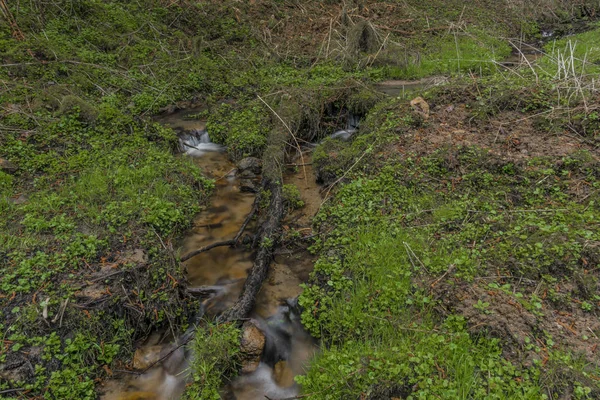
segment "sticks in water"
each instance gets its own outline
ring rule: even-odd
[[[179,259],[184,262],[192,258],[197,255],[210,250],[217,247],[228,246],[236,246],[248,224],[256,212],[258,207],[258,196],[254,202],[252,209],[244,221],[240,229],[236,235],[233,239],[217,242],[207,246],[202,247],[186,254]]]

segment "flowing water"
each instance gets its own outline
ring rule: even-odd
[[[266,344],[260,364],[254,372],[240,375],[223,390],[223,398],[242,400],[279,399],[297,395],[299,388],[293,377],[303,373],[306,364],[316,350],[316,343],[303,329],[299,320],[299,312],[294,300],[301,292],[300,284],[306,281],[313,265],[313,258],[305,251],[284,245],[277,250],[267,278],[258,296],[255,308],[251,316],[266,336]],[[221,146],[211,143],[203,122],[185,118],[195,110],[190,110],[163,117],[158,121],[180,132],[180,150],[193,158],[205,175],[215,179],[215,191],[207,208],[195,218],[193,227],[181,243],[180,255],[219,241],[233,238],[253,206],[254,194],[241,192],[235,168]],[[253,263],[253,254],[242,246],[234,248],[219,247],[200,254],[183,264],[191,287],[212,286],[216,293],[203,302],[206,316],[215,316],[230,307],[239,296],[246,276]],[[107,383],[105,400],[176,399],[183,393],[188,376],[189,350],[182,347],[141,376]],[[306,205],[302,210],[292,213],[284,222],[284,229],[292,228],[309,233],[311,219],[321,203],[321,197],[310,165],[304,165],[295,172],[291,171],[284,176],[284,182],[297,184]],[[157,334],[135,352],[134,367],[141,370],[166,355],[176,347],[177,339],[160,344],[161,335]],[[255,228],[251,223],[245,231],[252,233]]]

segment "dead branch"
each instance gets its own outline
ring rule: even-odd
[[[203,298],[210,297],[210,296],[223,290],[224,289],[220,286],[203,286],[199,287],[189,288],[186,289],[189,294],[195,297],[199,298]]]
[[[240,296],[234,305],[219,317],[219,322],[229,322],[243,319],[249,314],[254,307],[257,295],[260,290],[267,275],[269,266],[273,256],[273,250],[278,240],[277,236],[284,214],[282,186],[280,180],[271,180],[267,178],[263,180],[262,188],[266,191],[270,191],[271,195],[266,219],[257,235],[259,245],[259,249],[252,268],[245,282]]]
[[[241,236],[246,228],[251,219],[257,211],[258,205],[257,197],[254,202],[253,208],[246,218],[240,229],[234,238],[234,239],[217,242],[207,246],[198,249],[188,253],[181,257],[179,261],[184,262],[196,256],[197,255],[210,250],[217,247],[230,246],[232,247],[237,245]]]
[[[217,247],[230,246],[235,246],[237,243],[237,241],[233,239],[229,240],[227,240],[214,243],[210,245],[202,247],[189,253],[188,253],[180,258],[181,261],[184,262],[197,255],[210,250]]]

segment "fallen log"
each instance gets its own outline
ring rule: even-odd
[[[273,251],[278,241],[280,227],[285,211],[283,204],[282,186],[280,180],[263,179],[263,184],[264,192],[270,192],[270,199],[266,217],[256,236],[259,248],[253,265],[244,284],[241,295],[232,307],[219,316],[219,322],[226,322],[242,320],[251,312],[254,307],[257,296],[267,275],[270,264],[273,257]]]

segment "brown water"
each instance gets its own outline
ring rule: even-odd
[[[224,389],[227,398],[242,400],[265,399],[265,395],[273,400],[298,395],[299,389],[293,378],[304,371],[305,366],[316,350],[315,342],[302,328],[297,313],[286,302],[295,298],[301,293],[300,284],[306,281],[313,266],[314,259],[305,250],[286,246],[285,241],[277,251],[266,280],[257,298],[255,309],[251,316],[260,322],[265,329],[268,345],[270,340],[276,343],[277,350],[261,363],[255,372],[239,376]],[[194,219],[193,227],[181,243],[180,255],[224,239],[233,239],[252,207],[255,195],[241,192],[235,168],[223,151],[200,152],[194,159],[205,175],[215,179],[215,191],[207,208]],[[210,316],[218,315],[233,304],[241,292],[244,281],[253,263],[253,254],[242,246],[236,248],[220,247],[200,254],[183,264],[191,287],[200,286],[216,286],[220,289],[216,295],[204,301],[206,314]],[[150,399],[159,400],[176,399],[182,394],[189,374],[187,351],[182,348],[142,376],[126,378],[106,384],[105,400],[119,400]],[[284,229],[295,229],[306,235],[310,235],[310,220],[321,204],[321,198],[312,167],[310,165],[285,173],[284,182],[297,184],[306,206],[288,216],[284,222]],[[166,354],[175,346],[171,343],[161,344],[157,335],[136,351],[134,367],[141,370]],[[186,116],[195,112],[187,110],[167,117],[158,121],[182,132],[205,129],[202,121],[188,121]],[[251,233],[255,228],[251,222],[245,231]]]

